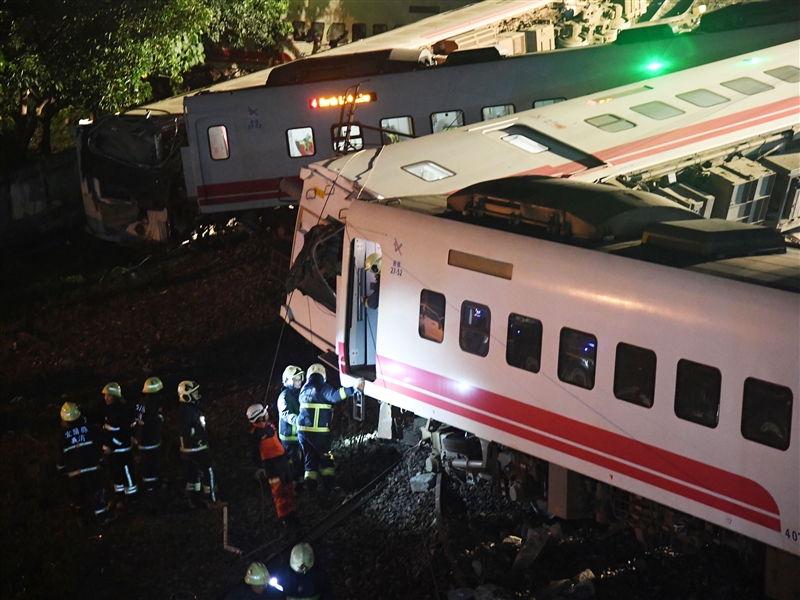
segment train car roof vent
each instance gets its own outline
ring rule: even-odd
[[[654,224],[646,229],[642,237],[642,244],[677,251],[710,259],[717,259],[780,253],[786,252],[786,246],[782,235],[773,228],[720,219],[699,219],[697,220],[663,222]]]

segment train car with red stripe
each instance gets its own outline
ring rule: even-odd
[[[453,470],[487,479],[512,498],[534,502],[550,513],[567,518],[614,515],[639,527],[643,536],[699,544],[729,541],[742,548],[756,540],[769,546],[771,553],[798,563],[800,527],[800,410],[800,248],[788,246],[774,228],[720,219],[706,219],[657,195],[566,179],[524,176],[479,183],[447,197],[427,196],[352,202],[336,237],[342,273],[336,278],[336,359],[344,384],[363,376],[366,395],[429,420],[425,430],[432,439],[431,469]],[[365,267],[371,254],[380,254],[379,276]],[[553,214],[570,227],[551,228]],[[377,309],[363,301],[378,291]]]

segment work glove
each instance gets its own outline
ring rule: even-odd
[[[261,468],[260,468],[255,471],[255,472],[254,476],[257,481],[261,481],[262,479],[266,479],[266,474],[265,469]]]

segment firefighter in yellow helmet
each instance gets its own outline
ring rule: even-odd
[[[135,406],[135,413],[134,432],[140,458],[142,485],[145,492],[153,492],[158,488],[161,468],[161,452],[163,416],[163,382],[157,377],[150,377],[144,382],[141,399]]]
[[[285,569],[277,573],[273,585],[284,593],[286,598],[305,599],[334,600],[333,589],[329,578],[323,566],[319,563],[311,546],[304,542],[294,546],[290,554],[289,563],[289,569]]]
[[[377,309],[379,304],[381,265],[381,255],[377,253],[372,253],[366,258],[365,265],[365,270],[372,273],[375,279],[371,286],[371,290],[369,294],[362,297],[363,304],[368,308],[373,309]]]
[[[206,427],[206,420],[199,404],[201,398],[199,384],[190,380],[185,380],[178,385],[179,405],[177,418],[178,422],[178,433],[180,440],[180,452],[186,468],[186,492],[189,508],[196,508],[202,485],[204,496],[203,502],[210,508],[216,508],[225,505],[217,501],[215,475],[209,448]]]
[[[86,419],[75,404],[71,402],[65,402],[60,411],[62,430],[59,442],[58,472],[68,477],[73,506],[78,512],[82,519],[88,520],[83,510],[90,507],[94,519],[101,525],[113,519],[108,510],[100,465],[102,450],[98,433],[88,426]]]
[[[133,415],[122,394],[121,386],[115,382],[111,382],[104,387],[102,392],[106,405],[104,428],[103,450],[109,458],[109,467],[116,497],[118,509],[129,508],[136,504],[138,488],[134,480],[132,450],[132,431]]]
[[[296,420],[299,413],[299,393],[304,380],[304,372],[299,366],[289,365],[284,370],[282,376],[283,387],[277,401],[277,406],[279,414],[279,437],[284,447],[294,482],[301,483],[303,476],[303,455],[300,446],[296,426]]]
[[[363,390],[365,381],[359,380],[357,388],[349,387],[334,388],[326,382],[326,371],[322,364],[316,363],[307,368],[307,379],[299,393],[300,410],[296,421],[299,441],[304,454],[305,482],[310,496],[315,498],[320,476],[322,480],[324,496],[328,496],[332,490],[335,472],[331,446],[330,424],[332,417],[333,405],[353,395],[356,389]]]
[[[285,597],[274,585],[270,585],[271,576],[268,570],[264,564],[260,562],[253,562],[249,566],[245,574],[243,584],[240,584],[225,596],[225,600],[265,600],[269,598],[276,599]]]

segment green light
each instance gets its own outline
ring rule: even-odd
[[[660,70],[664,67],[663,63],[655,61],[650,63],[646,66],[646,69],[652,72],[654,72]]]
[[[759,57],[752,57],[742,61],[746,64],[751,64],[751,65],[760,63],[763,59]]]

